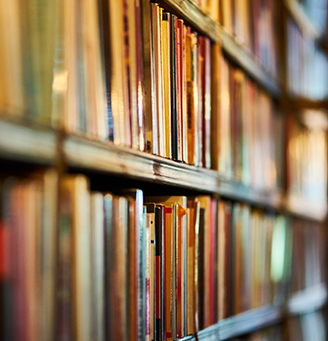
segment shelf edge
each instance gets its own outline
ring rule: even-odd
[[[277,81],[270,75],[255,61],[255,57],[250,55],[243,47],[238,44],[233,36],[223,29],[222,32],[222,48],[225,53],[247,73],[251,77],[261,86],[273,96],[273,97],[278,98],[282,95]]]

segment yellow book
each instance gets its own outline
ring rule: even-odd
[[[231,33],[234,33],[233,16],[232,5],[232,1],[234,0],[224,0],[222,1],[221,2],[221,11],[220,11],[222,15],[222,23],[225,29]]]
[[[0,57],[0,112],[6,114],[17,116],[23,116],[25,105],[24,101],[23,80],[23,61],[21,35],[21,20],[20,1],[14,0],[9,3],[3,0],[1,0],[0,3]]]
[[[170,50],[170,17],[169,13],[163,12],[162,29],[162,39],[163,61],[162,65],[163,71],[163,105],[164,117],[165,135],[161,138],[165,138],[165,157],[172,159],[172,149],[171,126],[171,79],[171,67],[170,63],[171,59]]]

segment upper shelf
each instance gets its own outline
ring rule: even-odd
[[[296,0],[285,0],[285,5],[291,15],[303,33],[309,36],[313,39],[318,40],[321,36],[321,34],[318,28],[311,20],[304,11],[302,7],[298,1]]]

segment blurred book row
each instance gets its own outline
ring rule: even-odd
[[[324,282],[326,238],[322,225],[289,219],[281,215],[275,215],[243,204],[220,200],[204,195],[192,197],[180,196],[143,196],[142,190],[130,189],[113,193],[107,192],[91,191],[88,178],[83,175],[66,175],[60,179],[54,170],[32,172],[29,176],[3,178],[1,182],[0,251],[1,279],[0,323],[1,340],[131,340],[171,340],[193,334],[223,319],[257,307],[273,303],[283,303],[290,293],[313,287]]]
[[[287,37],[288,41],[287,52],[287,70],[288,89],[292,95],[306,98],[310,98],[314,100],[322,100],[328,97],[328,81],[326,75],[328,72],[328,59],[326,54],[318,46],[317,42],[313,38],[302,31],[292,18],[289,18],[287,24]]]

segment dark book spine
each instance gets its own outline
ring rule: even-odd
[[[178,109],[177,86],[177,62],[176,39],[177,39],[176,34],[177,18],[175,15],[171,15],[171,47],[171,111],[172,119],[171,117],[172,129],[171,133],[172,135],[172,158],[177,161],[178,158]]]
[[[110,253],[112,233],[112,196],[105,196],[104,201],[104,238],[105,242],[104,249],[105,256],[104,257],[105,260],[104,265],[104,276],[105,298],[105,339],[108,340],[110,339],[110,301],[109,295],[111,288],[109,274],[110,276],[110,271],[111,257]]]
[[[9,247],[5,248],[6,243],[8,243],[8,237],[10,234],[8,221],[10,218],[10,193],[11,181],[7,180],[2,185],[0,182],[0,258],[0,328],[0,340],[9,341],[13,340],[13,314],[12,307],[13,303],[12,294],[12,283],[10,283],[9,271],[6,258],[11,257]]]
[[[205,219],[206,211],[204,208],[200,208],[199,232],[199,245],[198,278],[198,283],[199,295],[198,293],[199,301],[199,305],[198,309],[199,315],[198,314],[199,322],[199,330],[204,329],[205,321],[205,285],[204,280],[205,282],[205,251],[206,253],[205,246]]]
[[[163,318],[162,309],[163,304],[162,301],[165,298],[161,296],[162,284],[162,241],[163,219],[163,214],[161,206],[156,206],[155,211],[155,247],[156,269],[156,298],[155,302],[156,310],[155,341],[163,341],[162,334],[163,333],[162,326],[162,316]]]
[[[106,123],[108,127],[108,138],[110,141],[114,141],[114,135],[113,116],[111,102],[111,59],[110,36],[110,32],[109,9],[108,0],[99,0],[100,16],[99,14],[100,19],[99,21],[101,26],[100,30],[101,34],[100,38],[102,50],[102,56],[104,60],[105,70],[106,90],[107,108]]]
[[[139,140],[139,149],[143,152],[146,148],[146,132],[145,121],[144,100],[143,96],[144,90],[144,80],[143,57],[142,34],[141,11],[141,3],[140,5],[141,0],[135,0],[135,21],[136,43],[136,50],[137,84],[137,100],[138,124],[139,132],[138,130]]]
[[[58,264],[57,297],[57,340],[63,340],[70,339],[72,336],[71,324],[72,326],[72,308],[71,275],[72,270],[71,257],[72,251],[70,245],[72,244],[71,235],[71,212],[72,208],[71,197],[67,190],[63,190],[60,203],[59,228],[58,255]]]

